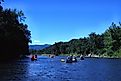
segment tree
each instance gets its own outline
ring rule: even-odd
[[[90,34],[89,35],[89,40],[90,48],[90,52],[94,54],[100,54],[102,49],[104,48],[104,42],[103,35],[95,34],[96,33],[92,33]]]
[[[111,34],[111,35],[113,42],[112,40],[113,49],[112,47],[113,51],[117,51],[121,46],[121,26],[116,26],[116,24],[112,23],[112,24],[109,28],[109,30]],[[120,23],[119,22],[119,24],[120,24]]]
[[[29,30],[28,31],[28,27],[27,25],[22,23],[25,19],[24,15],[22,11],[17,11],[15,8],[14,10],[10,9],[7,9],[3,10],[3,8],[0,12],[0,53],[2,57],[2,58],[0,58],[1,59],[2,59],[2,60],[6,58],[6,59],[8,58],[19,57],[21,55],[27,54],[29,53],[29,49],[27,48],[29,48],[28,43],[31,42],[30,37],[31,39],[31,34]]]
[[[119,21],[119,26],[117,26],[113,21],[111,25],[109,28],[110,29],[107,29],[104,33],[104,40],[105,50],[106,50],[108,55],[112,56],[114,52],[118,51],[119,49],[120,51],[121,45],[121,25]]]
[[[96,47],[96,36],[97,36],[93,31],[90,35],[89,33],[89,38],[90,50],[91,53],[95,54],[96,50],[95,51]]]

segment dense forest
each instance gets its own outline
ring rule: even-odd
[[[121,25],[120,21],[118,25],[113,22],[112,22],[111,26],[103,33],[101,34],[97,34],[94,32],[90,33],[88,37],[86,37],[78,39],[73,39],[68,42],[60,42],[56,43],[53,45],[51,45],[51,46],[39,51],[39,53],[46,54],[53,54],[57,55],[62,54],[72,54],[85,55],[89,55],[89,54],[93,55],[106,56],[111,56],[109,57],[113,56],[120,57],[121,55]]]
[[[24,22],[26,17],[25,17],[23,12],[22,11],[18,11],[15,9],[4,9],[2,5],[1,7],[1,3],[5,1],[2,1],[4,0],[0,1],[0,60],[11,59],[12,57],[12,59],[20,56],[25,54],[29,54],[29,50],[28,47],[29,49],[28,43],[32,41],[29,39],[31,38],[31,34],[29,30],[28,31],[28,27],[26,23],[25,25]]]

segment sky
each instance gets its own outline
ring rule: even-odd
[[[25,22],[28,26],[28,28],[31,32],[31,35],[32,45],[39,44],[54,44],[55,42],[59,42],[61,41],[66,42],[72,39],[78,39],[82,37],[86,37],[92,32],[97,32],[95,33],[100,34],[102,33],[110,26],[112,22],[119,23],[117,22],[121,21],[121,0],[4,0],[6,1],[2,4],[4,8],[10,8],[20,10],[22,10],[27,18]]]

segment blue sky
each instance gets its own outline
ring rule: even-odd
[[[89,33],[94,32],[99,33],[99,34],[104,32],[110,25],[112,22],[119,23],[117,22],[121,21],[121,0],[5,0],[4,5],[3,3],[4,8],[15,8],[19,10],[22,10],[27,18],[25,23],[27,23],[31,32],[32,40],[32,44],[54,44],[55,42],[64,41],[68,41],[72,39],[77,39],[81,37],[85,37],[88,36]]]

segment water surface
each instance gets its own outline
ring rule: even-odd
[[[39,56],[37,61],[31,61],[30,58],[26,58],[21,60],[19,60],[15,62],[5,63],[1,63],[0,66],[0,81],[121,81],[121,59],[105,59],[89,58],[85,58],[85,60],[78,60],[78,62],[74,63],[68,63],[60,62],[60,60],[61,58],[65,58],[67,57],[62,57],[59,56],[54,58],[50,58],[45,56]]]

